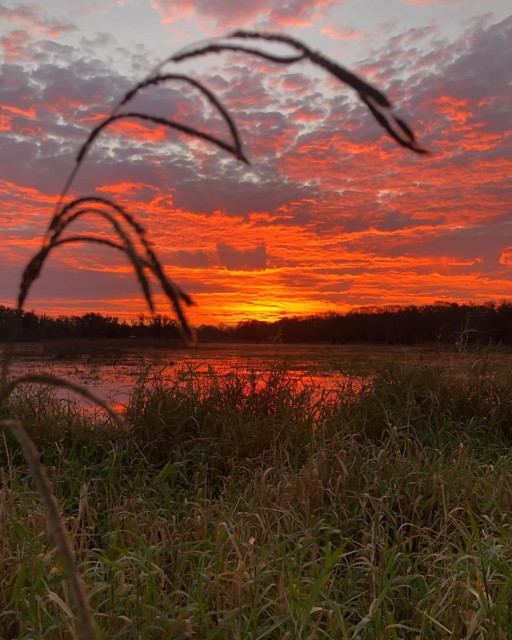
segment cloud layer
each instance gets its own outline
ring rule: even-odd
[[[196,65],[196,75],[218,94],[235,118],[252,164],[248,168],[205,143],[133,120],[112,126],[99,137],[73,185],[73,195],[96,194],[115,198],[143,222],[168,273],[199,302],[191,314],[196,322],[235,322],[248,317],[271,319],[286,315],[342,310],[366,304],[421,304],[436,300],[483,301],[508,297],[512,291],[512,213],[510,203],[510,178],[512,174],[511,101],[512,18],[497,21],[488,16],[469,21],[461,33],[451,37],[438,23],[389,33],[357,63],[357,72],[384,89],[433,155],[415,156],[390,141],[351,91],[302,63],[285,67],[238,55],[211,56]],[[13,25],[0,40],[3,51],[0,93],[0,193],[1,255],[0,304],[13,304],[22,266],[34,254],[80,144],[129,87],[146,53],[122,50],[124,67],[118,70],[101,50],[116,51],[115,39],[90,36],[86,43],[61,39],[75,31],[74,26],[33,6],[0,7],[0,14]],[[105,249],[72,247],[52,255],[27,304],[46,313],[100,311],[134,316],[144,310],[135,278],[121,257]],[[329,1],[295,0],[278,5],[261,0],[252,4],[251,15],[238,15],[235,5],[227,0],[209,3],[190,0],[184,7],[185,17],[211,30],[253,23],[306,28],[331,9]],[[227,139],[226,126],[193,87],[175,82],[143,92],[132,107],[198,127]],[[163,21],[173,21],[171,2],[152,0]],[[97,219],[76,230],[108,232]],[[361,37],[355,28],[343,37]],[[335,26],[324,37],[335,38]]]

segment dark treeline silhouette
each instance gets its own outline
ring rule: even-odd
[[[197,331],[200,342],[266,342],[277,341],[285,343],[326,342],[339,344],[368,342],[394,344],[449,343],[462,347],[471,344],[512,344],[512,302],[504,301],[500,303],[489,302],[481,305],[438,302],[430,305],[414,306],[363,307],[342,315],[334,313],[297,317],[284,318],[274,322],[252,320],[241,322],[234,326],[200,326]],[[129,322],[112,316],[89,313],[79,316],[66,316],[52,317],[0,306],[0,340],[34,341],[71,338],[81,339],[146,338],[179,341],[180,332],[176,321],[165,315],[141,316]]]
[[[488,344],[493,343],[512,344],[512,302],[505,301],[498,304],[491,302],[481,305],[438,302],[422,306],[410,306],[364,307],[342,315],[333,313],[297,318],[285,318],[270,324],[256,321],[242,322],[229,331],[231,338],[247,341],[261,341],[272,339],[288,343],[311,342],[352,343],[367,342],[393,344],[450,343],[462,346],[472,343]]]
[[[148,338],[172,340],[180,340],[181,334],[177,322],[166,315],[157,314],[153,316],[146,317],[142,314],[138,319],[129,322],[120,320],[116,317],[94,313],[89,313],[79,316],[64,316],[52,317],[8,308],[0,305],[0,341],[34,341],[73,338],[78,339]]]

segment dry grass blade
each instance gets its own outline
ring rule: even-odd
[[[229,38],[252,39],[257,39],[272,42],[278,42],[293,47],[301,52],[302,58],[306,58],[325,69],[344,83],[350,86],[360,94],[372,97],[380,106],[386,107],[390,107],[391,105],[387,97],[380,91],[354,74],[332,60],[317,52],[313,51],[303,43],[294,38],[280,34],[264,34],[253,31],[238,30],[226,36]]]
[[[424,154],[429,152],[419,145],[413,132],[402,119],[395,116],[391,110],[391,103],[384,94],[374,87],[332,60],[312,50],[301,42],[291,37],[278,34],[266,34],[258,32],[239,30],[227,35],[227,39],[253,39],[271,42],[276,42],[290,46],[300,52],[296,57],[270,55],[266,52],[241,45],[235,45],[222,43],[216,44],[210,44],[172,56],[168,61],[179,62],[190,58],[202,56],[209,53],[218,53],[224,51],[232,51],[250,54],[282,64],[289,64],[306,59],[325,70],[342,82],[355,90],[377,121],[397,143],[419,154]]]
[[[169,128],[174,129],[192,137],[202,139],[215,145],[233,155],[240,160],[247,163],[247,159],[235,145],[232,145],[208,133],[168,119],[137,112],[129,112],[112,115],[103,121],[96,127],[91,132],[87,140],[79,151],[76,161],[78,165],[82,162],[87,152],[100,132],[115,121],[126,119],[137,119],[162,125]]]
[[[159,262],[150,249],[150,260],[137,255],[137,263],[132,262],[136,270],[141,269],[142,278],[139,277],[139,281],[148,281],[142,269],[144,267],[151,271],[159,281],[165,293],[171,302],[179,321],[178,325],[187,344],[192,345],[196,343],[196,336],[195,332],[188,322],[186,315],[182,308],[182,302],[188,306],[195,304],[190,296],[166,277]],[[126,254],[126,247],[106,238],[84,235],[63,238],[55,241],[39,253],[45,253],[45,258],[51,249],[67,244],[92,243],[108,246]],[[24,275],[18,301],[18,308],[21,309],[29,288],[35,277],[28,281],[28,277],[36,273],[30,264],[25,271],[29,276]],[[154,306],[151,298],[147,297],[149,309],[153,312]],[[40,254],[37,254],[33,260],[42,265]]]
[[[52,249],[60,245],[84,242],[90,242],[105,245],[119,250],[123,252],[125,251],[124,247],[108,239],[97,237],[96,236],[74,236],[56,241],[40,250],[32,259],[28,264],[23,273],[18,298],[17,308],[21,311],[30,288],[34,281],[39,277],[44,261]]]
[[[202,139],[215,145],[234,156],[239,160],[247,164],[248,161],[241,149],[236,143],[232,145],[208,133],[162,117],[152,116],[144,113],[132,112],[119,114],[115,113],[108,117],[92,130],[88,138],[80,149],[76,159],[75,165],[65,184],[56,204],[55,215],[58,215],[59,208],[69,190],[84,159],[87,153],[97,137],[101,132],[113,122],[125,119],[136,119],[161,125],[171,129],[174,129],[189,136]]]
[[[152,257],[149,261],[138,256],[141,263],[152,272],[159,281],[164,291],[171,302],[179,321],[178,326],[182,333],[183,337],[188,345],[194,345],[197,340],[195,332],[188,322],[187,318],[182,308],[181,301],[188,306],[195,304],[190,296],[179,287],[166,277],[159,262],[150,250]],[[126,253],[125,247],[105,238],[83,235],[85,236],[73,236],[59,240],[52,246],[85,242],[102,244]],[[153,309],[152,302],[150,308]]]
[[[88,203],[97,203],[113,209],[133,228],[146,252],[146,260],[139,256],[138,257],[152,272],[160,283],[164,291],[172,304],[178,318],[180,328],[185,339],[190,344],[195,344],[196,340],[194,331],[190,326],[181,305],[181,301],[190,307],[193,303],[191,297],[165,276],[163,269],[146,236],[145,229],[126,210],[109,199],[98,197],[80,198],[68,205],[52,221],[54,232],[52,238],[56,238],[72,220],[76,218],[79,212],[73,214],[73,207]],[[119,248],[119,246],[111,244],[115,248]],[[97,242],[91,238],[91,242]]]
[[[243,38],[259,39],[284,43],[297,49],[314,64],[321,67],[335,77],[355,90],[379,123],[397,143],[419,154],[425,154],[429,152],[419,145],[411,128],[401,119],[396,117],[391,111],[392,105],[386,96],[377,89],[337,63],[317,52],[313,51],[301,42],[291,37],[277,34],[262,34],[255,32],[239,30],[232,33],[229,37],[234,38]]]
[[[100,244],[117,249],[124,253],[129,259],[135,271],[138,281],[141,286],[144,297],[152,314],[155,310],[149,283],[143,268],[148,266],[147,262],[139,256],[129,240],[120,245],[105,238],[83,235],[85,236],[73,236],[56,241],[52,244],[52,248],[66,244],[74,244],[84,242]]]
[[[135,232],[141,236],[145,234],[145,230],[143,226],[139,224],[137,220],[122,207],[108,198],[97,196],[88,196],[75,199],[64,207],[52,218],[48,231],[54,231],[53,237],[58,236],[70,222],[74,215],[73,210],[85,204],[99,204],[113,209],[118,212],[135,231]]]
[[[106,238],[99,237],[95,236],[81,235],[79,236],[72,236],[64,238],[56,242],[53,246],[58,246],[68,244],[90,243],[94,243],[107,246],[114,249],[118,250],[123,253],[125,253],[125,249],[124,246]]]
[[[185,339],[188,344],[195,344],[196,340],[195,332],[189,324],[180,302],[184,302],[188,306],[193,304],[192,299],[174,283],[165,276],[162,266],[145,235],[145,230],[123,209],[114,203],[106,199],[101,199],[102,203],[110,206],[122,215],[125,220],[133,227],[146,252],[146,257],[145,259],[138,255],[133,248],[137,264],[132,260],[133,265],[136,269],[142,264],[151,271],[160,283],[162,288],[172,304],[179,321],[180,328]],[[65,226],[81,214],[83,210],[68,216],[67,220],[58,226]],[[151,298],[148,302],[151,310],[154,310]],[[123,250],[123,248],[113,244],[108,245]],[[98,240],[89,238],[85,241],[95,242]],[[72,241],[79,242],[78,237]],[[145,274],[141,275],[145,280]]]
[[[127,431],[128,428],[123,418],[109,407],[103,400],[83,387],[58,377],[48,374],[28,374],[12,379],[0,389],[0,406],[6,400],[15,388],[22,384],[30,383],[65,388],[74,392],[80,395],[87,400],[97,405],[106,411],[118,428],[123,431]]]
[[[234,45],[218,43],[212,43],[204,46],[189,49],[185,51],[175,54],[163,62],[161,66],[169,62],[180,62],[187,59],[212,53],[220,53],[226,51],[245,53],[256,55],[261,58],[272,62],[284,64],[292,64],[304,60],[306,56],[302,54],[284,56],[272,54],[250,47],[239,45]],[[228,37],[234,37],[231,35]]]
[[[78,611],[83,640],[97,640],[98,636],[96,632],[89,602],[84,583],[76,567],[74,552],[68,534],[61,517],[58,505],[36,447],[20,423],[15,420],[7,419],[0,421],[0,428],[9,429],[20,444],[32,478],[35,484],[46,512],[49,530],[52,537],[63,559],[70,581],[76,602]]]
[[[150,310],[154,312],[154,307],[148,280],[144,272],[145,261],[139,256],[130,238],[110,214],[100,209],[82,209],[69,218],[68,222],[72,222],[82,215],[89,213],[97,213],[109,221],[123,242],[121,249],[127,256],[133,266]],[[32,284],[39,277],[43,265],[51,250],[66,243],[75,243],[81,240],[86,242],[97,241],[89,236],[75,236],[70,239],[60,239],[59,234],[64,229],[64,225],[36,255],[29,263],[23,272],[18,299],[18,308],[22,309],[25,300]],[[102,244],[116,248],[121,246],[109,241],[103,241]]]
[[[123,243],[123,250],[133,266],[138,280],[149,308],[151,312],[154,312],[154,307],[149,282],[144,272],[144,261],[138,254],[129,236],[123,229],[111,213],[98,208],[84,208],[78,210],[69,217],[65,226],[67,226],[82,216],[91,213],[97,214],[109,221],[117,234],[121,239]],[[52,239],[51,244],[54,247],[64,242]],[[138,231],[139,238],[143,234],[143,231]],[[56,232],[52,238],[56,238],[57,234]]]
[[[428,154],[429,152],[417,144],[415,135],[405,122],[401,119],[389,114],[388,112],[378,108],[377,104],[373,102],[371,97],[361,96],[361,98],[377,121],[399,145],[412,150],[419,154]],[[405,134],[405,139],[402,135]]]
[[[200,82],[183,74],[164,74],[154,76],[146,79],[137,85],[125,95],[123,99],[114,113],[120,108],[128,103],[139,92],[148,86],[157,85],[173,80],[183,81],[191,85],[199,90],[217,110],[221,115],[229,129],[239,158],[249,165],[249,162],[243,152],[240,137],[234,120],[230,115],[227,110],[214,94]]]
[[[45,246],[32,258],[24,269],[18,295],[18,309],[21,310],[29,291],[31,285],[39,276],[45,260],[51,250],[51,246]]]
[[[195,344],[196,340],[195,332],[189,324],[181,304],[193,305],[191,297],[165,276],[162,265],[156,256],[146,236],[145,230],[134,217],[110,199],[95,196],[76,199],[67,205],[52,218],[45,245],[28,264],[23,274],[18,301],[18,308],[22,308],[31,285],[40,274],[43,264],[51,250],[61,245],[85,242],[100,244],[122,251],[126,254],[133,266],[151,312],[155,311],[148,280],[143,269],[148,269],[159,281],[177,316],[182,334],[187,344]],[[85,214],[99,214],[111,223],[118,235],[123,241],[122,245],[108,239],[96,236],[82,235],[61,238],[62,233],[76,220]],[[136,235],[145,250],[146,257],[139,255],[129,235],[114,217],[114,213],[118,214]],[[112,213],[94,206],[84,206],[97,204],[110,209]]]
[[[159,280],[164,291],[172,303],[185,339],[188,344],[196,344],[196,335],[193,329],[189,324],[185,314],[180,303],[182,301],[189,306],[193,304],[192,299],[171,281],[166,277],[160,264],[153,253],[150,248],[148,251],[151,268],[154,274]]]

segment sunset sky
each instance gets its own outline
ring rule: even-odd
[[[117,123],[101,133],[73,183],[70,196],[99,195],[115,199],[143,223],[167,274],[195,299],[188,315],[193,323],[233,323],[249,318],[272,320],[285,316],[347,310],[364,305],[420,305],[436,301],[500,301],[512,297],[512,5],[510,0],[197,0],[49,0],[21,3],[0,0],[0,229],[0,304],[14,307],[23,267],[39,248],[58,195],[91,128],[107,116],[125,92],[164,59],[187,44],[243,28],[290,34],[381,88],[432,155],[416,155],[391,140],[351,89],[304,61],[286,67],[235,53],[214,54],[164,70],[189,73],[215,92],[236,119],[250,167],[204,142],[134,120]],[[98,312],[129,318],[148,312],[135,277],[123,254],[93,245],[74,245],[52,252],[24,307],[50,315]],[[141,92],[130,109],[173,119],[230,139],[225,125],[193,87],[177,82]],[[105,221],[93,216],[75,225],[76,232],[111,234]],[[172,313],[155,284],[159,313]]]

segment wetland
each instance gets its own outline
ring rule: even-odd
[[[49,371],[91,388],[109,400],[126,418],[129,432],[118,432],[104,415],[50,390],[28,385],[18,387],[2,410],[22,421],[39,450],[62,513],[90,599],[93,619],[105,637],[152,640],[162,638],[445,638],[449,637],[504,638],[512,637],[512,373],[509,350],[497,348],[462,353],[426,347],[300,345],[202,345],[190,350],[95,341],[91,344],[19,344],[11,372]],[[80,638],[65,572],[47,530],[46,516],[17,443],[6,433],[0,455],[0,638]]]

